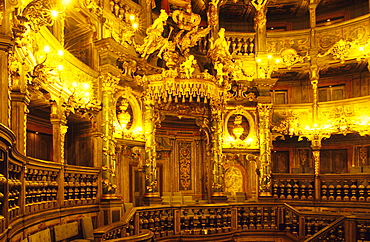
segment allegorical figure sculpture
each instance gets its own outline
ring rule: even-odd
[[[168,14],[162,8],[160,15],[146,31],[147,36],[144,39],[144,43],[140,46],[136,46],[136,50],[140,53],[143,58],[147,59],[150,54],[159,49],[165,44],[166,40],[167,39],[162,36],[164,29],[168,16]]]

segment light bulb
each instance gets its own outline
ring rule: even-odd
[[[89,83],[84,83],[83,86],[84,89],[88,89],[90,87]]]
[[[59,14],[58,11],[54,10],[51,10],[51,14],[53,18],[57,18]]]
[[[44,51],[47,53],[49,53],[51,49],[50,50],[50,46],[46,45],[44,48]]]

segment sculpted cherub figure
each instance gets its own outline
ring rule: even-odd
[[[193,55],[190,55],[180,66],[181,70],[185,73],[186,77],[186,78],[190,79],[195,69],[193,66],[194,65],[198,62],[195,60]]]

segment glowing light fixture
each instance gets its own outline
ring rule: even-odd
[[[57,18],[59,14],[58,11],[54,10],[51,10],[51,14],[53,18]]]
[[[46,45],[44,48],[44,51],[47,53],[49,53],[51,49],[50,50],[50,46]]]
[[[90,87],[89,83],[83,83],[83,87],[84,89],[88,89]]]

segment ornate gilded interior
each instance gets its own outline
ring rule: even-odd
[[[66,236],[63,241],[142,241],[370,241],[370,219],[366,216],[370,211],[370,80],[368,60],[370,53],[370,1],[364,0],[130,0],[0,0],[0,234],[0,242],[58,241],[60,226],[72,226],[75,234]],[[94,238],[86,238],[86,217],[94,229]]]

